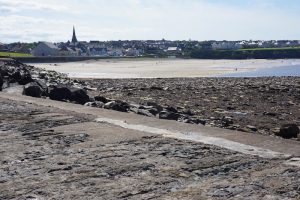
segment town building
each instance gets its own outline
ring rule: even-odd
[[[222,50],[226,50],[241,49],[243,47],[240,43],[231,41],[225,41],[221,42],[216,42],[212,43],[212,49],[218,50],[218,49]]]
[[[60,56],[60,51],[59,47],[52,43],[48,42],[39,42],[39,43],[32,51],[32,55],[39,57],[40,56]]]

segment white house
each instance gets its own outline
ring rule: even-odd
[[[168,50],[167,48],[166,52],[171,53],[176,53],[181,52],[181,49],[178,47],[168,47]]]
[[[39,43],[32,51],[32,55],[37,56],[58,56],[60,55],[60,51],[58,50],[60,50],[55,44],[47,42],[39,42]]]

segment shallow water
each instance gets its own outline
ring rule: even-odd
[[[239,72],[221,75],[221,77],[261,77],[274,76],[278,77],[283,76],[291,76],[300,77],[300,65],[288,65],[290,66],[275,67],[262,69],[258,69],[254,71],[247,72],[243,72],[239,73]]]

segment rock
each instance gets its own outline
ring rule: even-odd
[[[286,125],[282,125],[279,132],[276,135],[286,139],[297,138],[298,135],[300,131],[299,132],[299,127],[295,124],[284,124]]]
[[[82,88],[88,91],[97,91],[97,88],[93,88],[89,86],[84,86],[86,87]]]
[[[29,83],[25,85],[23,91],[23,95],[34,97],[38,97],[39,98],[41,97],[43,93],[43,89],[35,82],[31,82],[33,83]]]
[[[198,118],[194,119],[196,118],[190,118],[191,123],[196,124],[206,125],[206,120],[202,119],[196,119]]]
[[[19,83],[21,85],[25,85],[31,82],[33,82],[33,80],[30,74],[31,73],[25,72],[21,72],[21,70],[17,71],[12,72],[14,73],[9,74],[9,82],[12,83]],[[17,68],[16,70],[18,70]]]
[[[80,104],[84,104],[90,101],[90,97],[88,96],[86,91],[83,89],[73,88],[63,85],[59,85],[57,86],[53,86],[53,87],[50,91],[49,95],[50,99],[55,100],[62,101],[67,100],[75,102]]]
[[[163,107],[154,102],[146,102],[147,107],[148,106],[151,106],[157,109],[158,113],[159,112],[163,111]]]
[[[28,73],[24,73],[26,74],[21,74],[21,79],[19,79],[18,83],[21,85],[25,85],[31,82],[33,82],[33,80],[30,74]]]
[[[155,117],[155,115],[154,115],[148,110],[142,109],[138,109],[137,112],[137,114],[146,116],[151,117]]]
[[[21,74],[21,72],[19,71],[14,71],[13,73],[9,74],[9,82],[11,83],[15,83],[20,81],[22,77]]]
[[[178,113],[177,109],[173,107],[169,106],[166,108],[167,111],[175,113]]]
[[[183,116],[180,116],[178,120],[176,121],[184,123],[189,123],[194,124],[190,119]]]
[[[274,117],[278,115],[277,113],[273,112],[264,112],[263,115],[270,116]]]
[[[279,134],[280,130],[280,128],[278,127],[276,128],[271,129],[271,130],[275,135]]]
[[[95,101],[94,103],[96,104],[96,107],[101,108],[103,108],[105,104],[103,102],[99,101]]]
[[[228,116],[224,116],[221,120],[222,126],[227,127],[233,124],[233,118]]]
[[[143,108],[145,107],[139,104],[131,103],[129,104],[130,108],[139,109]]]
[[[47,72],[45,71],[39,73],[39,78],[44,79],[46,79],[47,75]]]
[[[162,87],[156,86],[152,86],[151,85],[150,90],[161,90],[159,91],[164,90]]]
[[[155,116],[160,112],[155,108],[150,108],[146,110],[151,113],[151,114]]]
[[[155,116],[159,113],[158,109],[152,106],[147,106],[141,105],[137,107],[136,108],[144,110],[148,110],[146,111],[149,112],[153,115]]]
[[[80,104],[85,104],[85,103],[90,101],[90,97],[87,94],[86,90],[82,89],[79,89],[75,88],[77,89],[71,89],[71,96],[69,100],[76,102]]]
[[[94,97],[96,101],[100,101],[104,103],[105,104],[109,102],[110,101],[106,98],[102,96],[96,96]]]
[[[96,101],[92,102],[88,102],[84,104],[85,106],[92,107],[96,107],[100,108],[104,107],[104,103],[99,101]]]
[[[194,115],[192,111],[189,109],[185,109],[182,111],[180,112],[186,115],[193,116]]]
[[[117,103],[114,101],[110,101],[112,102],[105,103],[104,108],[107,109],[112,109],[112,107],[114,107]]]
[[[59,101],[70,100],[71,98],[71,94],[72,94],[70,89],[66,86],[62,85],[57,85],[59,86],[52,86],[54,87],[50,90],[49,97],[50,99]]]
[[[161,111],[159,114],[159,119],[175,120],[177,121],[179,119],[180,115],[180,114],[172,112],[166,111]]]
[[[246,128],[250,129],[252,131],[256,132],[258,130],[255,126],[247,125]]]
[[[44,83],[44,80],[38,79],[33,82],[35,82],[41,87],[43,91],[42,96],[48,96],[49,95],[48,92],[48,87],[45,81]]]
[[[129,104],[125,103],[127,102],[117,101],[113,101],[106,103],[104,106],[105,109],[110,109],[123,112],[127,112],[128,111],[130,107]]]
[[[85,106],[92,107],[96,107],[96,106],[95,102],[88,102],[83,105]]]

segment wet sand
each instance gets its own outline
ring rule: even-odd
[[[275,67],[296,65],[300,63],[300,59],[282,60],[207,60],[185,59],[104,59],[96,61],[94,60],[80,62],[60,63],[36,63],[32,65],[50,70],[54,70],[59,72],[68,74],[72,78],[164,78],[187,77],[205,77],[218,76],[229,73],[254,71],[256,70]]]

